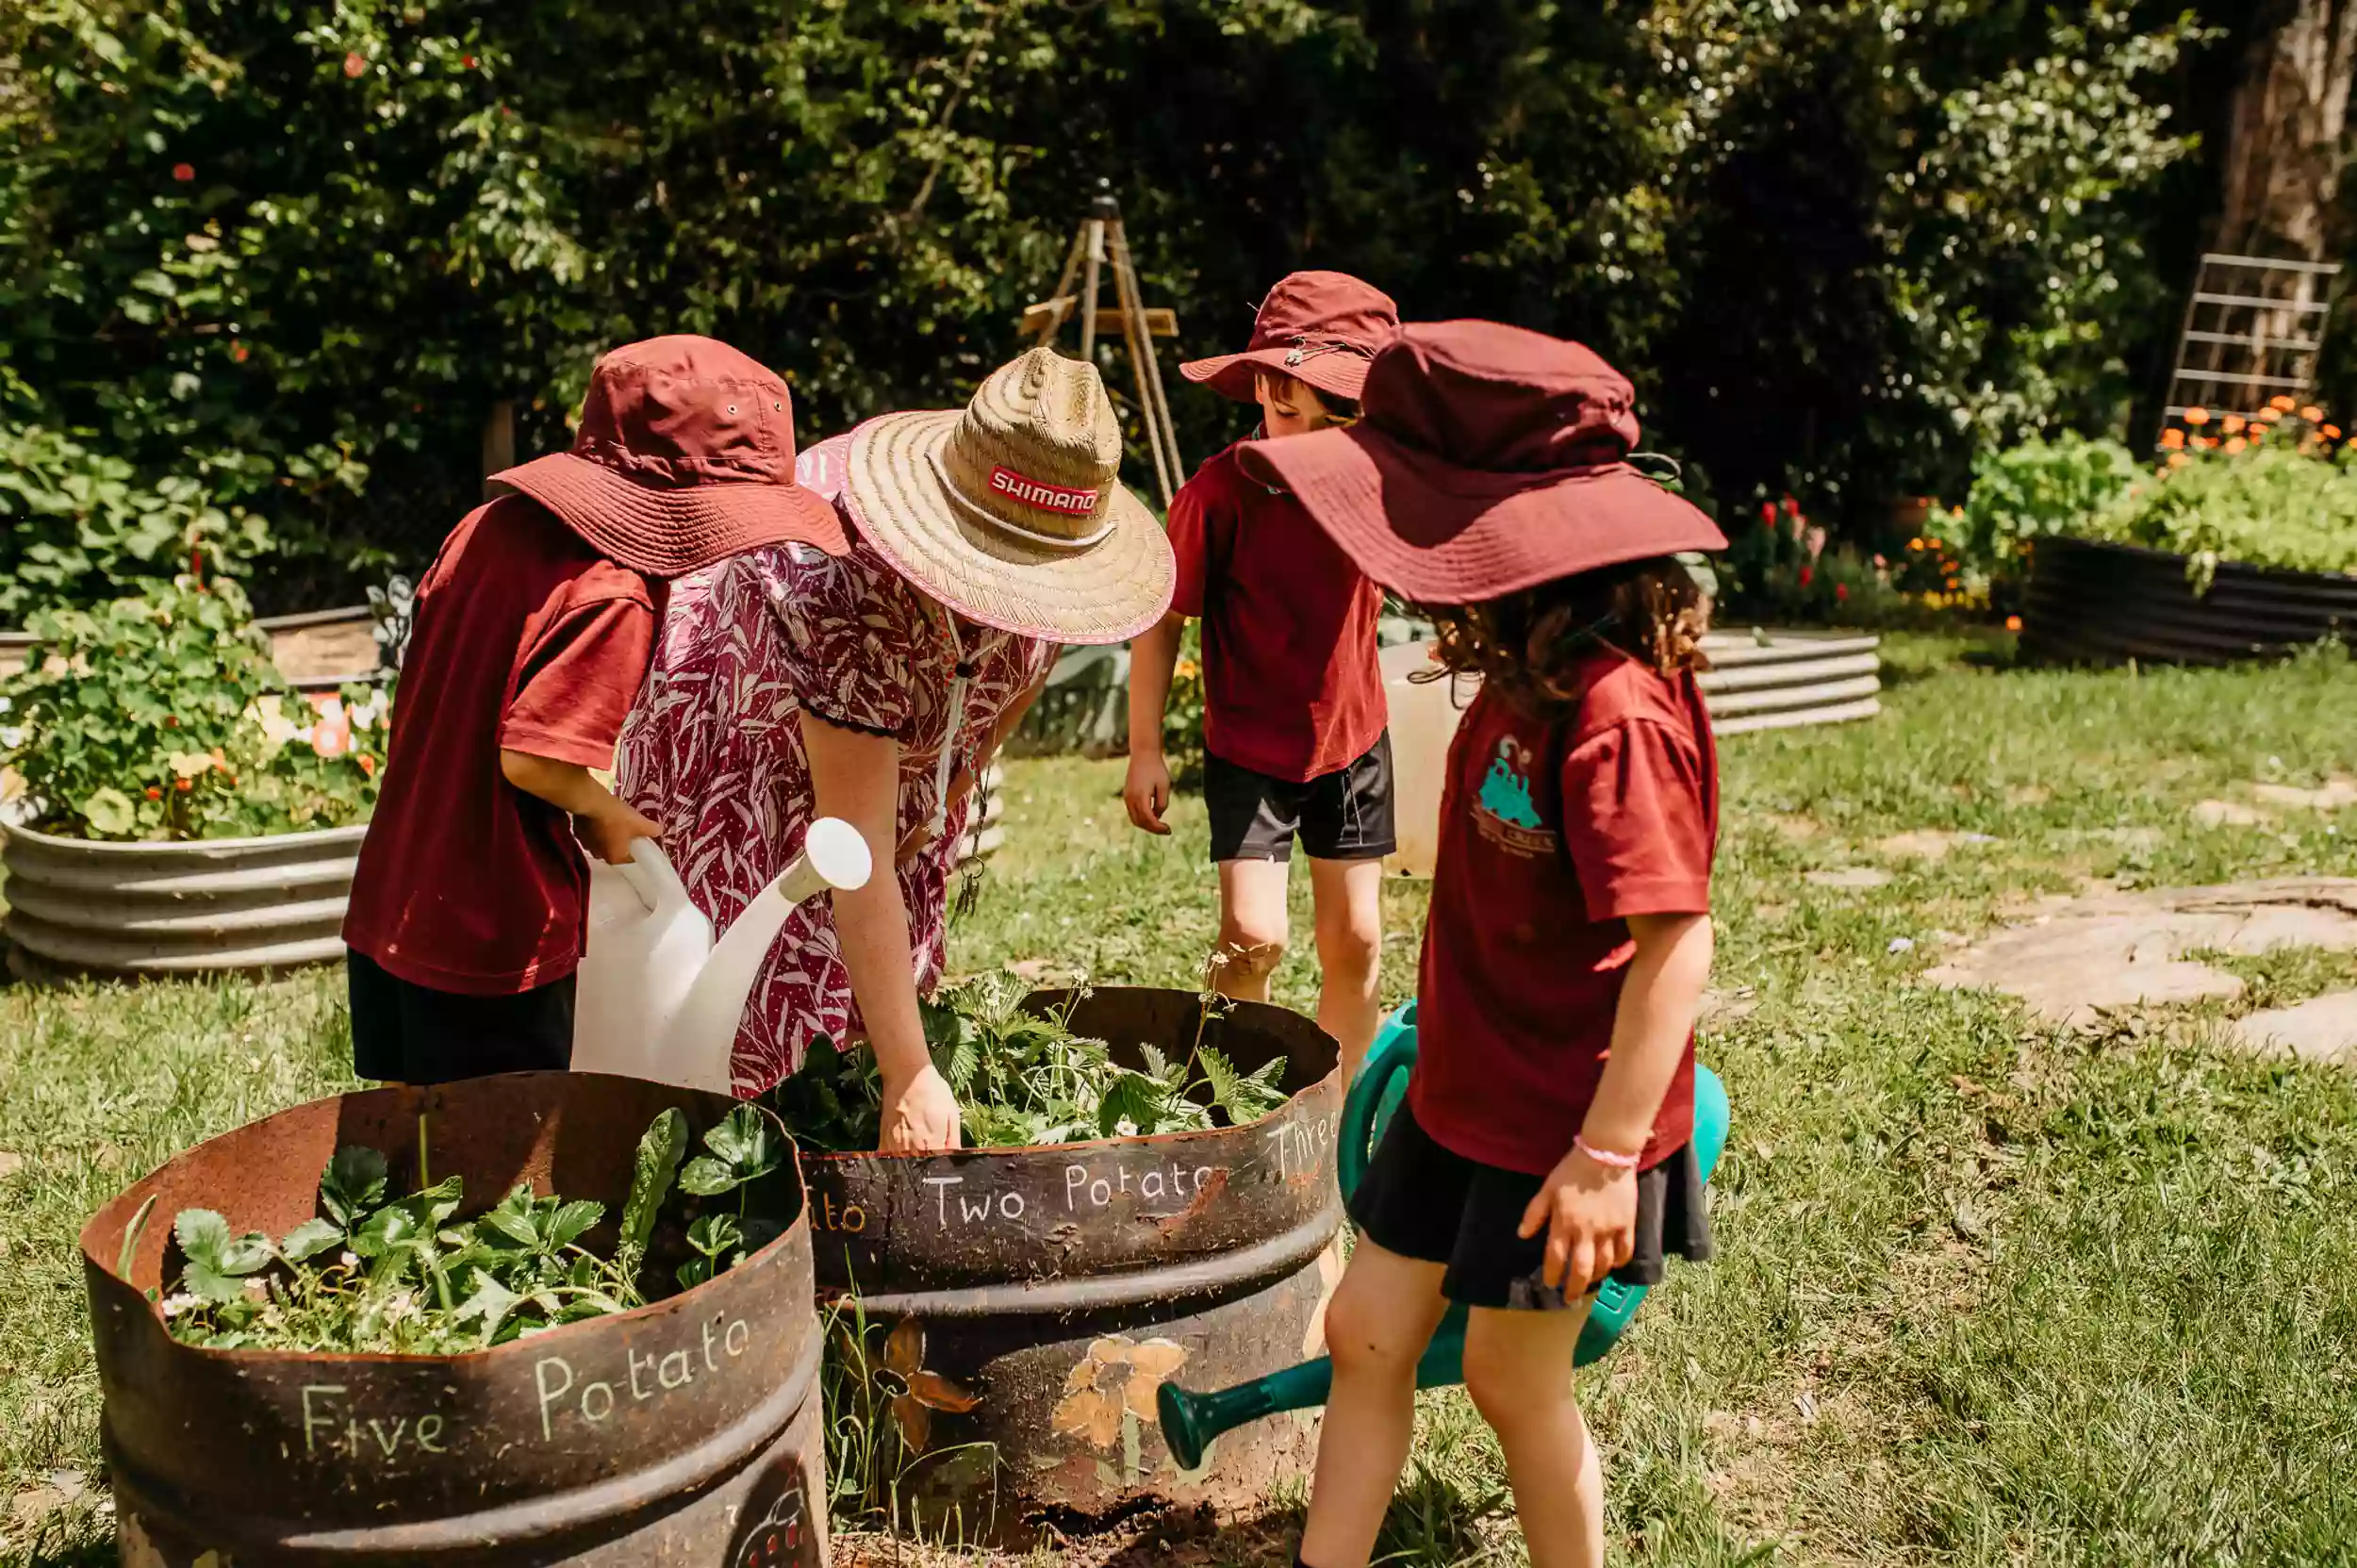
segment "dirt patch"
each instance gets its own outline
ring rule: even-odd
[[[2253,794],[2262,803],[2288,809],[2335,812],[2357,805],[2357,779],[2336,776],[2320,788],[2311,789],[2274,784],[2260,784],[2253,786]]]
[[[2357,951],[2357,879],[2316,878],[2134,893],[2098,892],[2055,907],[2027,924],[2010,926],[1926,975],[1933,983],[1950,987],[1993,989],[2023,999],[2042,1020],[2079,1026],[2092,1025],[2106,1011],[2239,996],[2245,985],[2240,978],[2185,956],[2200,950],[2251,955],[2292,945]]]
[[[1868,867],[1851,867],[1806,873],[1805,880],[1813,885],[1838,890],[1871,890],[1887,885],[1894,879],[1888,871]]]
[[[1887,856],[1941,861],[1956,849],[1992,845],[1997,842],[1991,835],[1939,830],[1917,830],[1885,838],[1876,845],[1877,851]]]
[[[2300,1060],[2357,1067],[2357,992],[2343,992],[2319,997],[2294,1006],[2251,1014],[2237,1022],[2233,1029],[2238,1042],[2257,1053],[2287,1052]]]
[[[2208,829],[2234,826],[2257,826],[2267,820],[2266,815],[2252,807],[2238,802],[2217,800],[2204,800],[2191,808],[2190,815],[2197,825]]]

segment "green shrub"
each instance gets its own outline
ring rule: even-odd
[[[2220,562],[2315,572],[2357,572],[2357,451],[2325,438],[2320,426],[2293,415],[2282,415],[2273,422],[2249,426],[2230,415],[2219,435],[2196,435],[2184,450],[2173,450],[2159,473],[2130,486],[2108,506],[2089,516],[2077,531],[2087,536],[2186,554],[2192,573],[2204,584]]]
[[[2127,447],[2110,439],[2091,439],[2067,432],[2050,440],[2036,437],[2014,445],[1985,448],[1975,458],[1971,489],[1960,516],[1948,525],[1949,541],[1969,564],[1992,575],[2003,575],[2018,569],[2029,540],[2079,530],[2086,520],[2107,508],[2147,471]]]
[[[0,759],[23,777],[31,828],[66,836],[107,840],[182,840],[244,836],[338,826],[367,818],[375,799],[389,698],[382,691],[350,686],[321,714],[277,673],[267,635],[253,626],[241,590],[226,581],[201,587],[185,576],[88,609],[47,610],[32,619],[40,644],[28,668],[0,686]]]

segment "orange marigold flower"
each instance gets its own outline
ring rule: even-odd
[[[2246,450],[2249,444],[2245,439],[2239,437],[2235,437],[2226,441],[2223,450],[2229,454],[2237,454]]]
[[[2164,450],[2178,451],[2184,447],[2185,434],[2183,429],[2171,428],[2163,432],[2160,444]]]
[[[2209,415],[2205,407],[2194,406],[2185,410],[2184,418],[2187,424],[2198,427],[2207,422]]]
[[[2007,617],[2004,623],[2005,629],[2011,632],[2019,632],[2022,628],[2022,619],[2018,615],[2012,615]]]
[[[2288,395],[2279,395],[2270,399],[2268,406],[2280,413],[2289,412],[2295,407],[2296,400]]]
[[[2298,409],[2299,418],[2312,424],[2320,422],[2323,418],[2323,412],[2319,405],[2310,404]]]
[[[376,768],[375,759],[371,755],[365,753],[360,753],[357,758],[358,765],[365,775],[372,777]]]
[[[1910,552],[1921,552],[1925,547],[1925,542],[1920,536],[1908,539],[1906,547]]]
[[[181,793],[187,793],[191,791],[193,784],[193,780],[184,777],[176,780],[176,789]]]
[[[159,787],[151,785],[145,789],[145,798],[151,801],[160,801],[163,793]]]
[[[2342,433],[2338,426],[2329,423],[2319,426],[2321,435],[2328,439],[2337,439]]]
[[[2267,424],[2273,424],[2281,421],[2283,416],[2283,411],[2271,405],[2258,413],[2257,420]]]
[[[2167,460],[2167,466],[2171,469],[2181,468],[2186,465],[2190,459],[2184,452],[2175,452],[2170,454]]]
[[[1943,541],[1937,537],[1931,537],[1927,542],[1929,548],[1936,550],[1944,550]]]
[[[2220,445],[2219,437],[2206,437],[2199,439],[2198,444],[2204,450],[2215,450]]]
[[[2228,437],[2235,436],[2245,429],[2247,421],[2239,415],[2229,413],[2221,419],[2219,428]]]

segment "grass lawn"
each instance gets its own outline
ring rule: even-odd
[[[2196,827],[2194,804],[2357,771],[2357,671],[2340,655],[2231,674],[2007,671],[1961,641],[1913,637],[1897,645],[1886,716],[1865,726],[1729,740],[1719,889],[1721,1010],[1703,1048],[1731,1087],[1736,1130],[1714,1190],[1720,1259],[1656,1290],[1625,1345],[1581,1382],[1603,1444],[1621,1560],[1665,1563],[2357,1563],[2357,1075],[2236,1055],[2220,1026],[2240,1011],[2357,984],[2357,958],[2298,949],[2235,962],[2247,999],[2079,1033],[2034,1025],[2006,999],[1914,984],[1950,942],[2090,886],[2181,885],[2285,874],[2357,874],[2357,814],[2279,808],[2250,826]],[[82,1217],[132,1176],[200,1138],[347,1082],[339,974],[276,982],[0,993],[0,1267],[15,1282],[0,1323],[0,1560],[110,1563],[75,1233]],[[954,965],[1190,986],[1214,921],[1200,801],[1181,801],[1172,841],[1132,834],[1117,802],[1120,765],[1055,760],[1010,767],[1008,846],[955,942]],[[1521,1560],[1493,1449],[1460,1394],[1426,1395],[1417,1457],[1388,1544],[1414,1563]],[[1264,1522],[1172,1549],[1188,1562],[1275,1560],[1288,1500]],[[1392,886],[1389,992],[1412,984],[1421,890]],[[1933,829],[1989,836],[1932,861],[1880,847],[1894,835]],[[1851,867],[1889,871],[1878,888],[1821,886],[1806,873]],[[1314,966],[1297,958],[1280,975],[1281,1000],[1310,1005]]]

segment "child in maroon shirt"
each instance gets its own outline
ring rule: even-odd
[[[1419,988],[1419,1053],[1409,1091],[1351,1203],[1361,1235],[1326,1318],[1335,1372],[1300,1560],[1319,1568],[1366,1564],[1410,1442],[1416,1362],[1450,1300],[1472,1308],[1462,1365],[1468,1391],[1499,1437],[1533,1562],[1601,1564],[1605,1522],[1600,1467],[1572,1392],[1573,1349],[1601,1279],[1657,1281],[1667,1257],[1707,1258],[1710,1235],[1691,1136],[1693,1022],[1712,955],[1708,886],[1717,819],[1716,751],[1693,675],[1708,603],[1673,554],[1725,544],[1710,521],[1624,461],[1638,434],[1629,384],[1585,348],[1491,322],[1410,326],[1376,357],[1364,388],[1365,421],[1345,431],[1246,448],[1245,470],[1272,472],[1371,576],[1429,610],[1444,668],[1483,681],[1451,747]]]
[[[831,504],[795,485],[790,401],[783,383],[750,358],[709,338],[673,336],[617,349],[597,365],[574,448],[495,476],[517,490],[470,514],[448,537],[423,582],[403,669],[383,786],[355,869],[345,923],[355,1072],[363,1078],[421,1084],[503,1071],[568,1067],[571,1053],[573,977],[584,941],[587,868],[582,846],[612,864],[629,860],[633,841],[662,831],[615,797],[590,771],[611,766],[618,734],[649,667],[668,582],[746,549],[795,539],[839,555],[848,548]]]
[[[1172,784],[1162,744],[1162,721],[1184,619],[1204,619],[1206,794],[1220,884],[1221,929],[1211,982],[1223,995],[1263,1001],[1288,939],[1288,861],[1296,836],[1310,858],[1322,982],[1319,1021],[1340,1043],[1346,1070],[1365,1053],[1377,1025],[1381,859],[1394,849],[1387,713],[1376,646],[1382,593],[1309,518],[1294,496],[1238,470],[1239,442],[1208,460],[1173,500],[1168,525],[1179,572],[1171,616],[1133,644],[1127,808],[1135,826],[1162,834]],[[1391,298],[1347,274],[1305,271],[1279,281],[1261,305],[1245,352],[1181,366],[1183,375],[1262,410],[1262,433],[1274,439],[1348,423],[1374,352],[1398,326]]]

